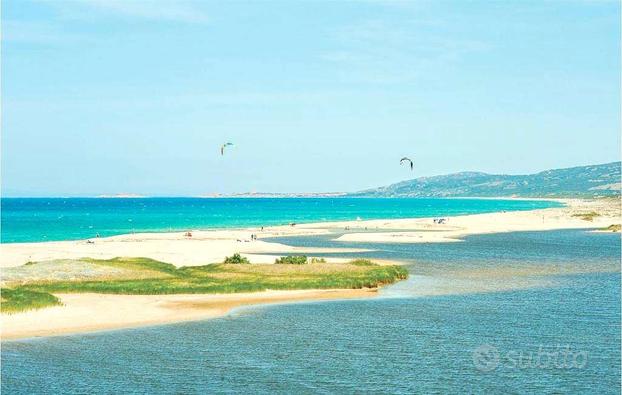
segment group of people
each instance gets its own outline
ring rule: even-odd
[[[247,242],[259,240],[258,239],[256,234],[251,234],[250,236],[250,240],[246,239],[236,239],[237,242]]]

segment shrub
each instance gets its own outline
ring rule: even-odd
[[[239,253],[235,253],[234,255],[230,257],[226,257],[223,263],[226,264],[250,264],[250,262],[246,257],[242,257]]]
[[[306,264],[307,262],[307,256],[303,255],[298,255],[300,256],[287,256],[275,259],[275,264],[295,264],[299,265]]]
[[[326,263],[326,260],[323,258],[317,258],[313,257],[312,259],[311,257],[311,263]]]

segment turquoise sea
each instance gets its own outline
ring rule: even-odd
[[[341,220],[443,216],[481,213],[508,210],[526,210],[559,206],[557,202],[539,201],[463,199],[364,199],[342,198],[1,198],[1,243],[82,239],[94,237],[98,234],[103,237],[134,232],[144,232],[235,227],[263,226],[293,223]]]

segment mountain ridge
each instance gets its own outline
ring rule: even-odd
[[[491,174],[482,172],[468,171],[435,176],[421,177],[385,186],[363,190],[345,195],[351,197],[603,197],[620,196],[621,182],[621,161],[601,164],[546,170],[537,173],[520,175]]]

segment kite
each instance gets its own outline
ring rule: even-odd
[[[404,164],[404,162],[409,162],[411,170],[415,169],[414,168],[414,164],[413,161],[409,158],[407,157],[403,157],[400,161],[400,165]]]

